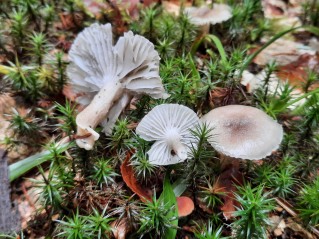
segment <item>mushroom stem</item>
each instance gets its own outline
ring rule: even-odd
[[[228,156],[223,154],[220,154],[220,159],[221,169],[222,173],[223,171],[228,169],[229,168],[239,168],[239,162],[241,162],[237,159],[233,157]]]
[[[106,135],[111,135],[116,122],[120,115],[131,101],[133,97],[128,93],[124,93],[122,97],[114,104],[110,110],[108,116],[109,114],[108,119],[103,120],[101,124],[103,127],[104,128],[103,131]]]
[[[180,159],[184,161],[185,159],[186,161],[187,155],[187,151],[185,147],[180,141],[181,140],[176,140],[172,146],[172,150]]]
[[[187,159],[187,151],[185,147],[181,142],[180,133],[179,135],[178,129],[174,128],[167,132],[166,136],[167,138],[168,145],[170,146],[172,156],[177,155],[180,160],[183,161]]]
[[[78,146],[87,150],[91,150],[93,147],[95,141],[99,138],[99,134],[94,130],[97,125],[104,119],[105,119],[108,114],[110,109],[114,103],[114,102],[118,100],[122,94],[124,90],[121,83],[114,81],[110,80],[109,82],[105,84],[87,107],[77,115],[76,119],[77,127],[77,134],[78,138],[76,142]],[[80,137],[83,136],[83,138]]]

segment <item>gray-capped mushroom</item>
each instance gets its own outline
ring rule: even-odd
[[[218,152],[229,157],[253,160],[262,159],[271,154],[274,150],[278,149],[283,137],[283,127],[261,110],[253,107],[240,105],[229,105],[221,107],[212,110],[201,118],[201,121],[209,125],[212,130],[212,135],[210,143]]]
[[[225,4],[220,4],[214,3],[212,8],[207,7],[209,6],[192,7],[188,7],[184,9],[185,14],[187,14],[192,24],[203,27],[202,28],[202,32],[204,33],[208,33],[210,24],[215,24],[223,22],[229,20],[232,16],[232,12],[231,7]]]
[[[114,46],[113,41],[112,28],[110,24],[103,25],[93,24],[80,33],[75,40],[70,50],[69,55],[70,63],[67,69],[67,73],[70,80],[69,82],[74,92],[79,95],[78,100],[79,103],[88,105],[85,109],[78,114],[76,119],[77,127],[77,145],[88,150],[92,149],[95,141],[99,138],[99,134],[94,130],[98,124],[102,124],[105,133],[110,133],[116,120],[123,110],[131,100],[133,94],[147,94],[154,98],[164,98],[168,97],[163,87],[161,79],[159,75],[159,62],[160,58],[152,43],[142,36],[135,35],[131,32],[124,33]]]
[[[156,141],[148,152],[150,163],[158,165],[166,165],[179,163],[187,159],[191,146],[196,147],[197,143],[195,138],[192,135],[190,130],[193,129],[199,124],[199,119],[195,112],[185,106],[176,104],[163,104],[155,107],[142,119],[136,129],[136,133],[145,140],[150,141]]]

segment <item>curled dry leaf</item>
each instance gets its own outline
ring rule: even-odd
[[[130,165],[130,159],[131,155],[132,154],[128,153],[124,162],[122,163],[121,168],[121,172],[123,180],[126,184],[132,191],[138,195],[143,202],[152,200],[151,195],[151,191],[142,187],[137,180],[135,176],[135,174],[132,165]]]
[[[221,196],[224,202],[223,206],[220,208],[226,220],[228,220],[232,218],[233,217],[233,213],[236,209],[236,207],[239,207],[239,204],[235,199],[234,193],[236,193],[236,185],[241,185],[243,181],[243,176],[241,172],[239,170],[239,164],[231,164],[228,169],[225,169],[221,174],[218,182],[220,186],[220,191],[222,191],[225,193]]]
[[[178,210],[178,215],[179,217],[183,217],[187,216],[192,213],[192,212],[194,209],[194,203],[192,199],[188,197],[184,196],[181,196],[176,198]]]

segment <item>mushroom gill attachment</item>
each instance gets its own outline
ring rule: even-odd
[[[153,45],[150,41],[140,35],[135,35],[131,32],[124,33],[124,36],[120,37],[114,46],[113,41],[112,28],[110,24],[103,25],[93,24],[89,27],[84,29],[77,37],[69,52],[70,63],[67,69],[67,73],[69,78],[69,83],[73,91],[79,95],[77,101],[82,104],[87,105],[87,107],[77,115],[76,121],[77,125],[77,143],[79,147],[89,150],[93,148],[94,142],[99,138],[99,134],[94,130],[98,124],[102,124],[103,130],[106,134],[111,134],[113,126],[119,116],[132,99],[133,95],[140,94],[147,94],[154,98],[167,98],[159,73],[159,62],[160,58]]]
[[[136,129],[136,133],[145,140],[150,141],[156,141],[148,152],[150,163],[158,165],[164,165],[175,164],[186,160],[191,146],[196,147],[197,143],[195,138],[192,135],[190,130],[195,128],[198,123],[199,125],[199,119],[195,112],[185,106],[176,104],[163,104],[155,107],[142,119]]]
[[[209,125],[212,129],[212,137],[210,137],[209,143],[219,152],[230,157],[253,160],[262,159],[271,154],[274,150],[278,149],[283,137],[283,127],[265,113],[262,111],[256,108],[248,106],[236,105],[227,105],[229,106],[220,107],[212,110],[201,118],[201,121]]]

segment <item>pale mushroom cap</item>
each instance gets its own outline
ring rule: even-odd
[[[160,58],[152,43],[144,37],[138,35],[134,35],[131,31],[124,34],[114,46],[113,43],[113,37],[111,24],[100,25],[95,23],[89,27],[84,29],[76,38],[70,50],[69,55],[70,63],[67,69],[67,74],[69,78],[69,83],[74,91],[80,95],[77,100],[82,104],[88,104],[99,90],[109,81],[118,81],[122,83],[126,89],[132,92],[148,94],[154,98],[167,98],[168,96],[163,88],[162,81],[159,75],[159,62]]]
[[[229,20],[232,16],[231,9],[231,7],[225,4],[215,4],[214,2],[212,10],[208,6],[195,7],[191,7],[185,8],[185,12],[189,17],[191,21],[194,25],[200,25],[198,26],[209,24],[216,24],[225,21]]]
[[[237,158],[255,160],[264,158],[269,155],[275,150],[278,149],[283,137],[283,127],[265,113],[262,111],[256,108],[248,106],[236,105],[227,105],[229,106],[220,107],[212,110],[201,118],[202,122],[208,124],[212,130],[209,142],[217,151],[225,155]]]
[[[148,152],[150,163],[158,165],[166,165],[179,163],[187,159],[187,155],[191,146],[196,147],[197,143],[190,130],[195,128],[200,122],[198,117],[194,111],[185,106],[176,104],[163,104],[155,107],[142,119],[136,129],[136,133],[144,139],[148,141],[156,141]],[[176,150],[176,152],[172,154],[172,150]]]
[[[154,98],[166,98],[169,96],[165,91],[159,73],[159,62],[160,58],[158,52],[154,49],[154,45],[147,39],[141,36],[128,32],[118,39],[116,44],[113,43],[113,37],[111,24],[100,25],[95,23],[83,30],[76,38],[69,52],[70,63],[67,68],[67,73],[72,91],[79,96],[75,99],[80,103],[88,106],[77,115],[76,120],[78,136],[87,136],[82,138],[80,137],[76,140],[78,146],[89,150],[93,148],[94,142],[99,138],[99,134],[93,130],[98,124],[102,124],[105,133],[110,134],[118,117],[129,103],[133,96],[137,94],[147,94]]]

